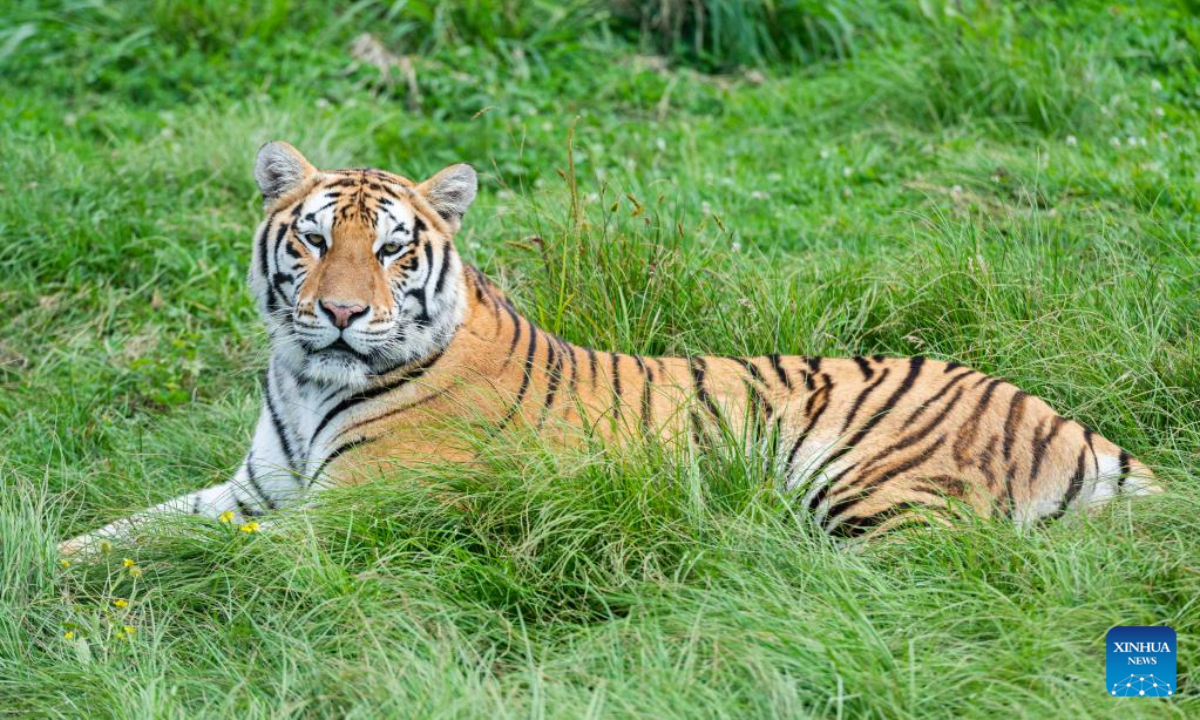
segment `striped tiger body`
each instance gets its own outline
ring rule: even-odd
[[[533,325],[481,272],[461,262],[451,241],[476,193],[476,175],[468,165],[451,166],[421,184],[381,170],[316,171],[292,146],[272,142],[260,150],[255,172],[267,215],[256,235],[249,281],[271,338],[272,354],[263,382],[263,406],[250,449],[233,479],[162,504],[59,546],[73,552],[97,537],[119,535],[164,512],[188,512],[216,517],[229,512],[240,522],[293,503],[315,488],[369,480],[390,469],[435,461],[470,462],[475,454],[462,432],[464,422],[497,430],[530,428],[566,445],[589,433],[616,444],[649,437],[670,445],[735,443],[772,465],[783,484],[829,533],[858,538],[925,515],[908,511],[960,502],[984,516],[1002,515],[1024,524],[1097,504],[1117,494],[1157,492],[1150,470],[1117,446],[1010,384],[959,365],[925,358],[760,356],[643,357],[580,347]]]

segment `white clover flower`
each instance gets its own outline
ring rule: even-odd
[[[1163,86],[1160,80],[1156,79],[1151,79],[1150,86],[1152,91],[1158,92],[1163,90]]]
[[[661,152],[666,151],[666,142],[662,137],[658,137],[655,141],[655,145],[657,149]]]
[[[750,192],[750,198],[756,200],[767,200],[770,194],[765,191],[759,190]]]
[[[1109,144],[1116,148],[1120,148],[1122,144],[1120,138],[1114,136],[1110,138]]]
[[[731,245],[731,250],[736,253],[741,251],[742,246],[739,241],[734,241]]]
[[[1078,142],[1076,136],[1072,135],[1067,135],[1065,139],[1066,145],[1070,147],[1076,147]]]
[[[853,175],[854,170],[851,166],[847,166],[843,168],[842,173],[844,177],[848,178]]]
[[[1160,106],[1154,108],[1152,112],[1155,117],[1159,118],[1163,118],[1165,115],[1165,109]]]
[[[822,160],[830,158],[830,152],[827,148],[822,148],[819,152],[819,156]]]

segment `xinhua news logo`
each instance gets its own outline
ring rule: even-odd
[[[1120,697],[1170,697],[1176,692],[1176,633],[1172,628],[1163,626],[1116,626],[1109,630],[1106,639],[1106,681],[1109,695]]]

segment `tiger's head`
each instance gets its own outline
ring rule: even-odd
[[[451,241],[477,191],[477,174],[468,164],[451,165],[420,184],[396,174],[370,169],[319,171],[288,143],[272,141],[259,150],[254,171],[267,215],[256,236],[250,282],[271,336],[274,355],[300,376],[326,385],[361,386],[372,377],[436,352],[447,344],[462,321],[466,300],[461,289],[462,266]]]

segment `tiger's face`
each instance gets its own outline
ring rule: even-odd
[[[475,170],[466,165],[452,165],[421,184],[387,172],[363,169],[322,172],[315,169],[292,146],[276,141],[260,149],[255,172],[268,215],[257,235],[251,281],[278,357],[300,376],[329,385],[359,386],[395,367],[420,359],[446,346],[461,321],[466,300],[460,290],[461,265],[451,241],[477,190]]]

